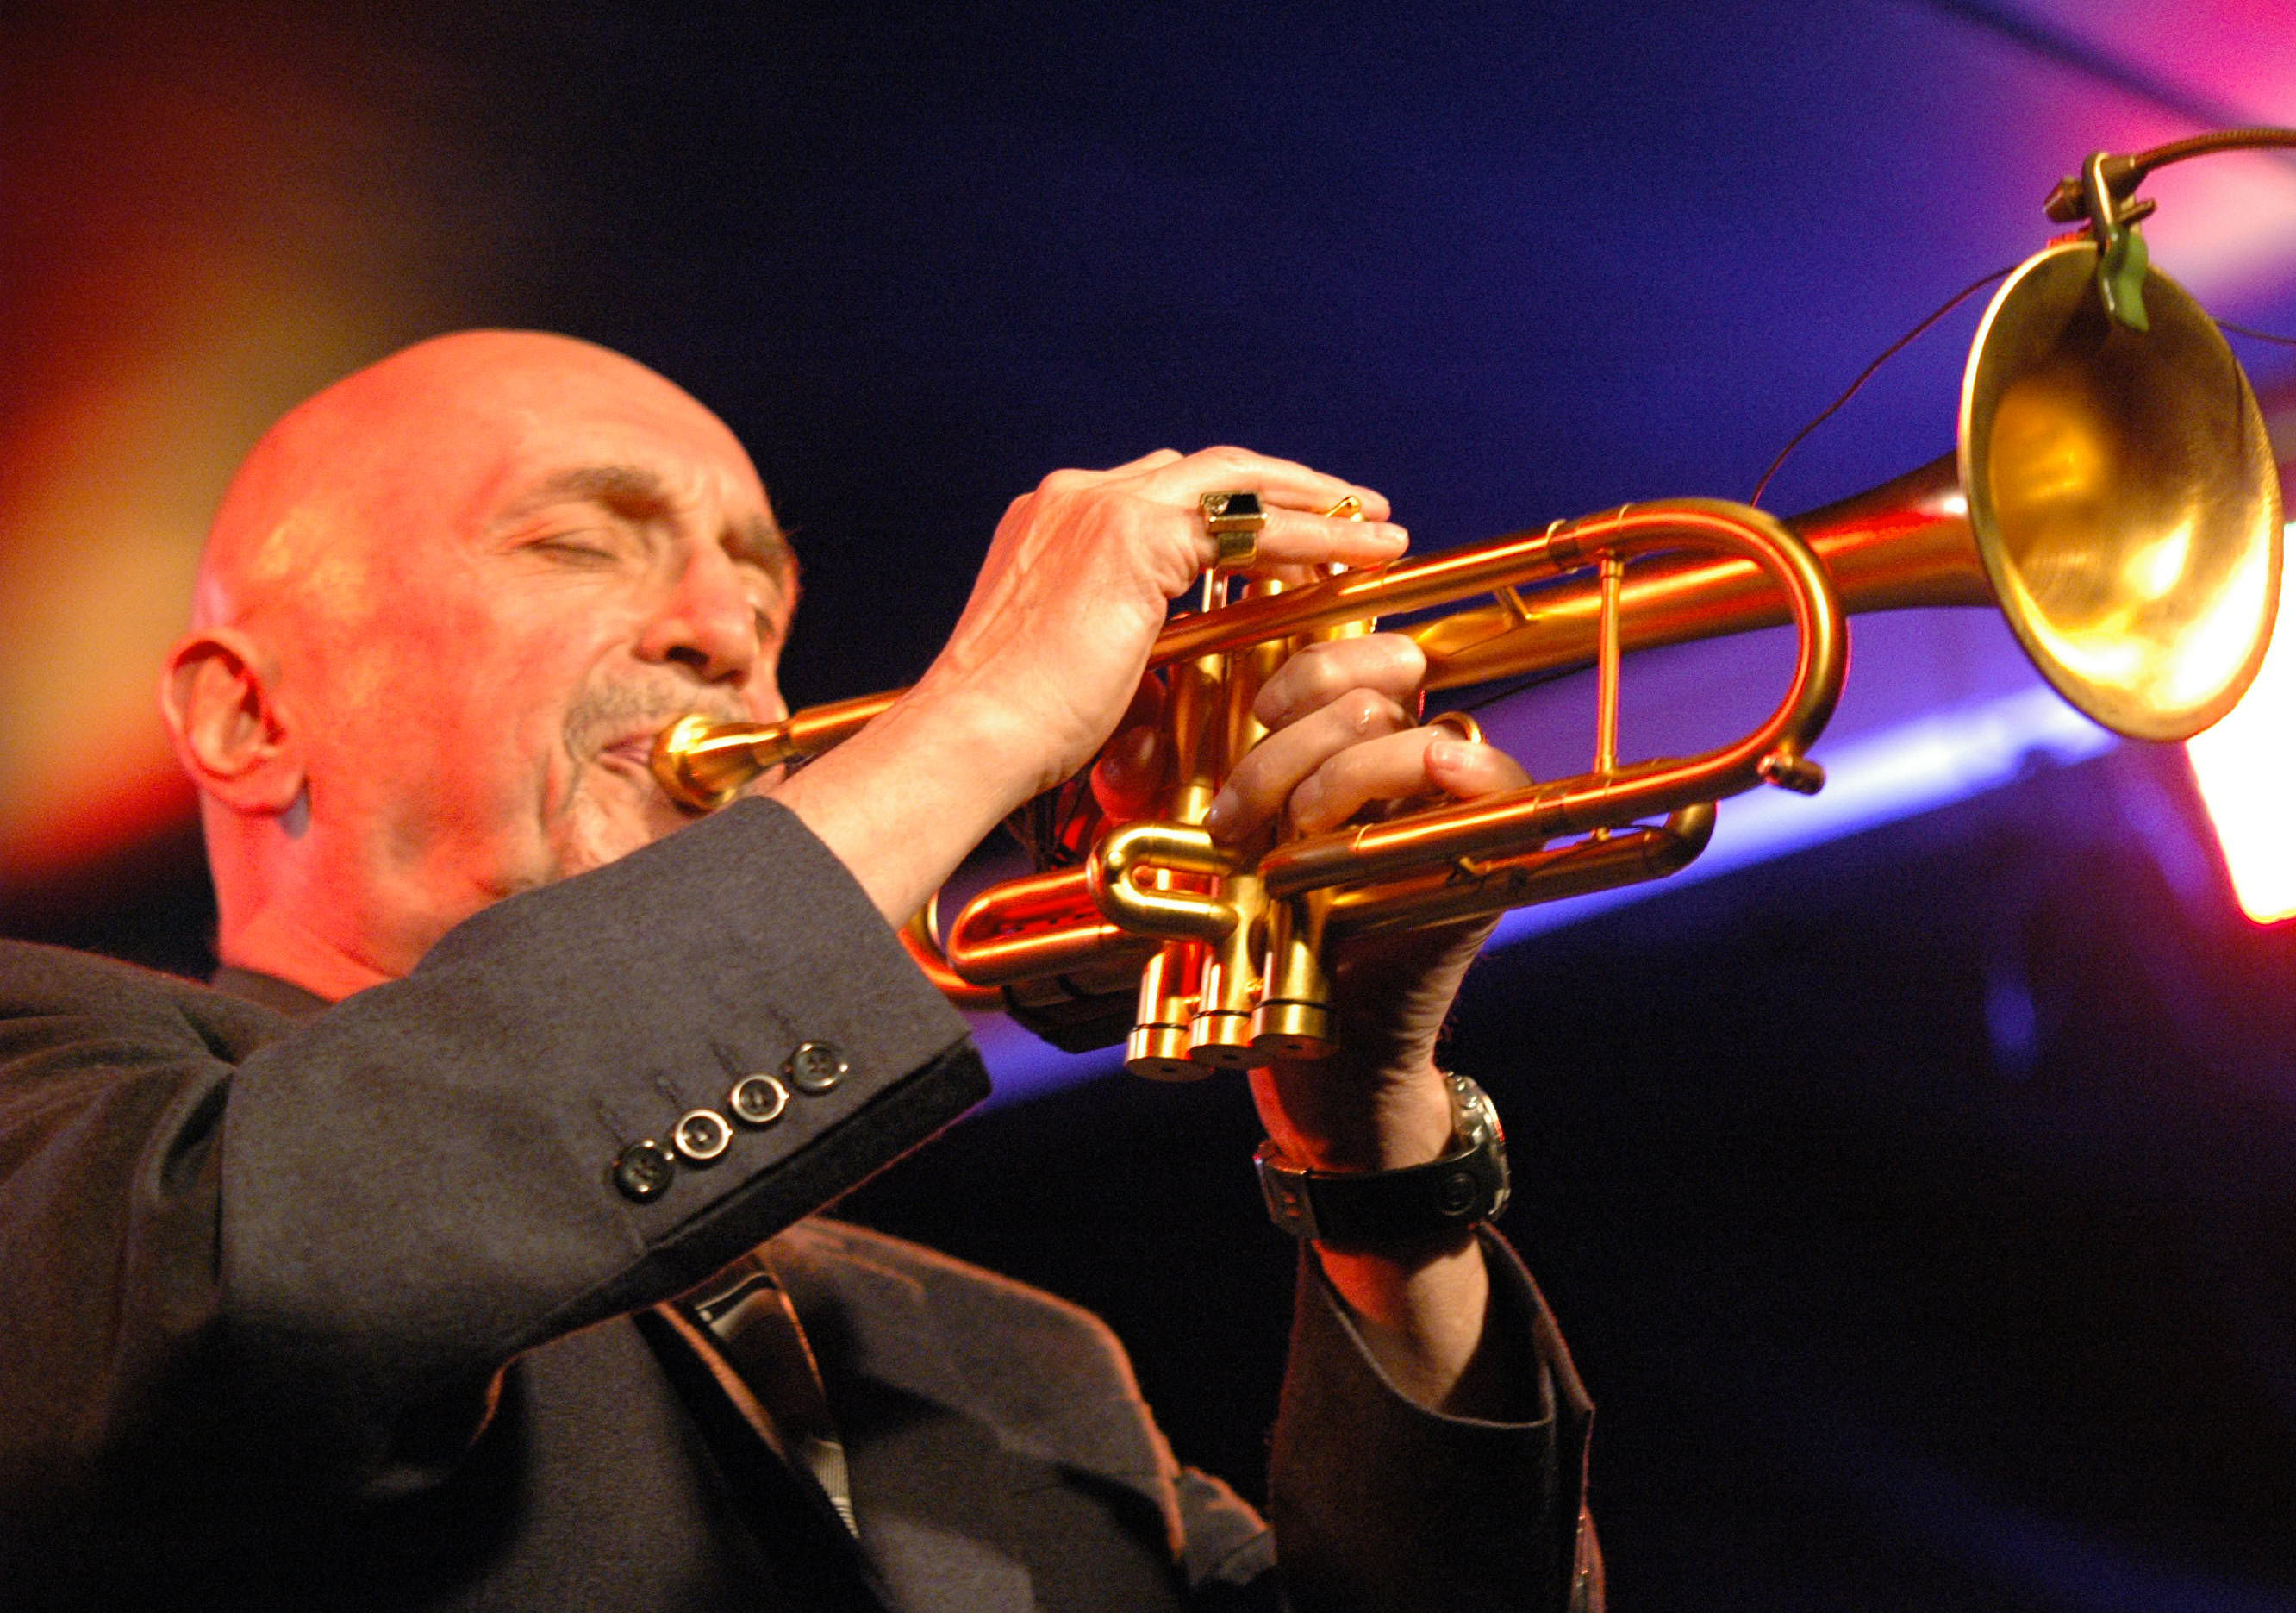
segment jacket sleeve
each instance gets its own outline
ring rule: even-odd
[[[1401,1395],[1385,1380],[1310,1254],[1303,1255],[1292,1350],[1273,1448],[1269,1509],[1287,1606],[1304,1613],[1351,1609],[1455,1613],[1596,1613],[1602,1604],[1601,1562],[1583,1502],[1590,1406],[1554,1323],[1529,1276],[1504,1240],[1488,1230],[1481,1236],[1492,1278],[1494,1323],[1521,1380],[1535,1387],[1537,1415],[1524,1423],[1493,1422],[1429,1412]]]
[[[0,984],[0,1510],[29,1519],[93,1485],[225,1481],[380,1498],[427,1484],[483,1423],[488,1387],[501,1366],[536,1344],[673,1295],[920,1141],[986,1093],[986,1077],[956,1016],[924,983],[843,868],[783,808],[747,802],[605,868],[498,902],[450,932],[412,974],[297,1025],[134,970],[33,949],[9,949]],[[808,1041],[830,1050],[809,1067],[844,1073],[797,1091],[772,1126],[740,1127],[715,1162],[679,1164],[659,1196],[637,1200],[616,1186],[616,1160],[695,1108],[726,1113],[728,1089],[750,1072],[776,1073]]]

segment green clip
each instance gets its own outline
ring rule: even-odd
[[[2099,293],[2108,317],[2128,329],[2141,333],[2150,329],[2143,299],[2143,284],[2149,267],[2149,252],[2137,226],[2123,220],[2120,205],[2103,173],[2106,152],[2093,152],[2084,164],[2084,190],[2087,213],[2099,250],[2097,277]]]
[[[2139,227],[2133,225],[2121,227],[2112,246],[2100,257],[2099,288],[2109,315],[2128,328],[2142,333],[2150,327],[2143,300],[2143,285],[2149,267],[2149,253]]]

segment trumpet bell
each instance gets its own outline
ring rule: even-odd
[[[1970,523],[1998,607],[2042,675],[2075,707],[2117,733],[2146,739],[2185,739],[2228,712],[2252,679],[2267,646],[2280,588],[2282,508],[2277,470],[2254,394],[2214,323],[2173,280],[2152,271],[2143,291],[2151,329],[2129,330],[2104,315],[2095,293],[2096,246],[2085,239],[2059,243],[2026,261],[2000,290],[1987,311],[1964,375],[1957,466]]]

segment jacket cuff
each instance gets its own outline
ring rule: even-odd
[[[1494,1421],[1431,1411],[1403,1396],[1384,1376],[1311,1254],[1303,1249],[1292,1354],[1275,1440],[1270,1508],[1287,1594],[1297,1609],[1560,1609],[1568,1606],[1577,1549],[1590,1408],[1541,1295],[1511,1249],[1488,1228],[1479,1234],[1492,1280],[1491,1340],[1540,1413],[1525,1422]]]
[[[927,984],[844,867],[784,807],[748,800],[604,868],[496,902],[449,932],[407,977],[357,994],[247,1058],[234,1076],[225,1131],[223,1264],[242,1341],[284,1365],[341,1370],[347,1346],[373,1394],[390,1395],[680,1290],[922,1140],[987,1093],[987,1079],[957,1014]],[[731,1087],[751,1073],[773,1073],[793,1090],[771,1125],[730,1124],[728,1144],[714,1160],[675,1159],[642,1197],[616,1169],[635,1143],[670,1144],[680,1115],[705,1108],[729,1118]],[[802,1088],[791,1058],[807,1043],[832,1049],[841,1072]]]

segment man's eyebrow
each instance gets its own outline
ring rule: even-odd
[[[575,467],[556,473],[536,485],[511,513],[519,515],[565,499],[592,500],[619,513],[641,518],[660,514],[671,507],[673,501],[667,485],[653,472],[635,465],[603,465]]]

